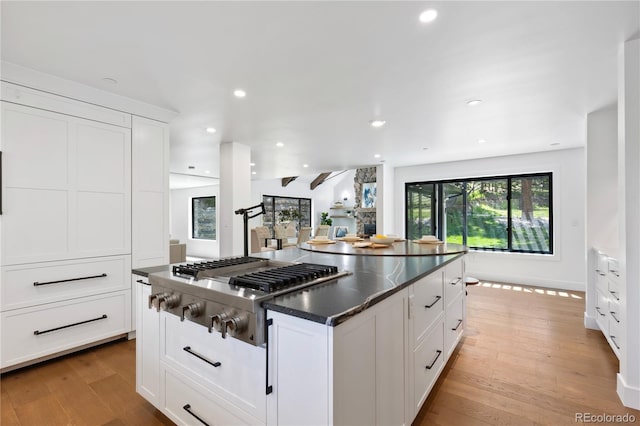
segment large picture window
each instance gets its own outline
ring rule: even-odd
[[[467,245],[469,249],[553,254],[552,188],[552,173],[534,174],[410,183],[405,186],[406,204],[406,235],[408,239],[417,239],[424,235],[436,235],[444,241]]]
[[[216,240],[216,201],[215,196],[209,196],[207,197],[196,197],[192,198],[192,238],[197,239]]]
[[[279,196],[263,195],[263,200],[265,207],[265,214],[263,217],[263,225],[273,230],[273,225],[283,221],[288,221],[292,220],[298,222],[299,227],[303,226],[307,227],[311,226],[311,199]]]

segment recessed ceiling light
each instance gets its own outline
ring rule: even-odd
[[[209,170],[205,170],[205,171],[206,174],[210,174],[210,171]]]
[[[102,81],[106,83],[113,84],[113,85],[118,84],[118,81],[116,79],[108,77],[104,77],[106,78],[102,78]]]
[[[370,123],[372,127],[378,128],[384,126],[386,122],[385,120],[377,119],[375,120],[371,120]]]
[[[550,146],[557,146],[561,144],[558,142],[553,142],[555,143],[551,143]]]
[[[258,173],[254,171],[250,174],[255,175]]]
[[[484,139],[480,139],[477,141],[479,144],[483,144],[486,143],[486,140]]]
[[[191,165],[190,166],[189,164],[188,169],[195,169],[195,166]]]
[[[250,165],[252,167],[256,166],[255,165],[255,163],[251,162]]]
[[[216,131],[216,129],[212,127],[208,127],[207,129],[206,127],[206,132],[211,133],[215,133]]]
[[[244,90],[240,89],[235,89],[233,93],[237,98],[243,98],[246,96],[246,92]]]
[[[374,154],[374,158],[379,158],[382,156],[379,154]]]
[[[283,147],[284,145],[285,144],[281,142],[277,142],[276,145],[278,147]]]
[[[303,164],[303,168],[307,168],[310,166],[307,164]]]
[[[436,19],[438,14],[437,10],[433,9],[428,9],[420,14],[419,19],[420,21],[424,23],[428,23],[433,21]]]
[[[479,99],[473,99],[468,101],[465,103],[469,106],[476,106],[483,102]]]
[[[427,150],[430,148],[427,147],[423,147],[422,150]]]

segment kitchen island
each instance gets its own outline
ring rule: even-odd
[[[465,251],[463,247],[457,253],[432,256],[349,256],[293,249],[264,253],[261,257],[283,262],[300,262],[335,266],[351,273],[335,280],[277,296],[263,303],[266,314],[266,344],[254,346],[230,337],[223,339],[219,333],[162,311],[149,310],[142,290],[150,292],[147,286],[139,285],[138,314],[138,336],[141,340],[141,351],[138,364],[138,391],[177,423],[198,423],[198,417],[208,423],[283,424],[411,424],[462,334],[464,323],[463,257]],[[133,271],[139,276],[153,272],[142,269]]]

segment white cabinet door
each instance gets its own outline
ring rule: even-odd
[[[3,207],[2,240],[2,265],[113,255],[129,254],[131,217],[130,199],[131,151],[131,135],[129,129],[14,104],[2,102],[2,185]]]
[[[132,258],[133,267],[144,267],[160,265],[169,263],[169,129],[167,124],[134,116],[132,131],[132,157],[133,165],[132,188],[133,225],[132,234]]]
[[[136,391],[156,407],[160,408],[159,392],[160,388],[159,348],[160,316],[158,312],[148,308],[148,299],[151,293],[151,287],[147,278],[132,275],[133,287],[137,293],[135,299],[137,304],[136,315]]]

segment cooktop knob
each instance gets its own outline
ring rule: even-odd
[[[228,316],[226,313],[222,312],[222,313],[214,315],[210,317],[210,321],[208,329],[209,333],[211,333],[213,329],[223,333],[223,338],[225,338],[226,330],[224,330],[224,323]]]
[[[181,321],[184,321],[185,318],[190,319],[195,318],[201,315],[204,311],[204,302],[194,302],[182,307],[182,312]]]
[[[159,293],[153,294],[149,296],[148,301],[149,309],[156,308],[159,313],[160,309],[160,303],[161,299],[170,295],[170,293],[166,292],[163,292]]]
[[[238,316],[225,321],[225,327],[228,334],[232,336],[236,336],[240,334],[247,329],[248,322],[248,318],[244,316]]]
[[[168,310],[175,307],[179,305],[181,297],[180,294],[175,293],[159,298],[160,309],[164,310]]]

